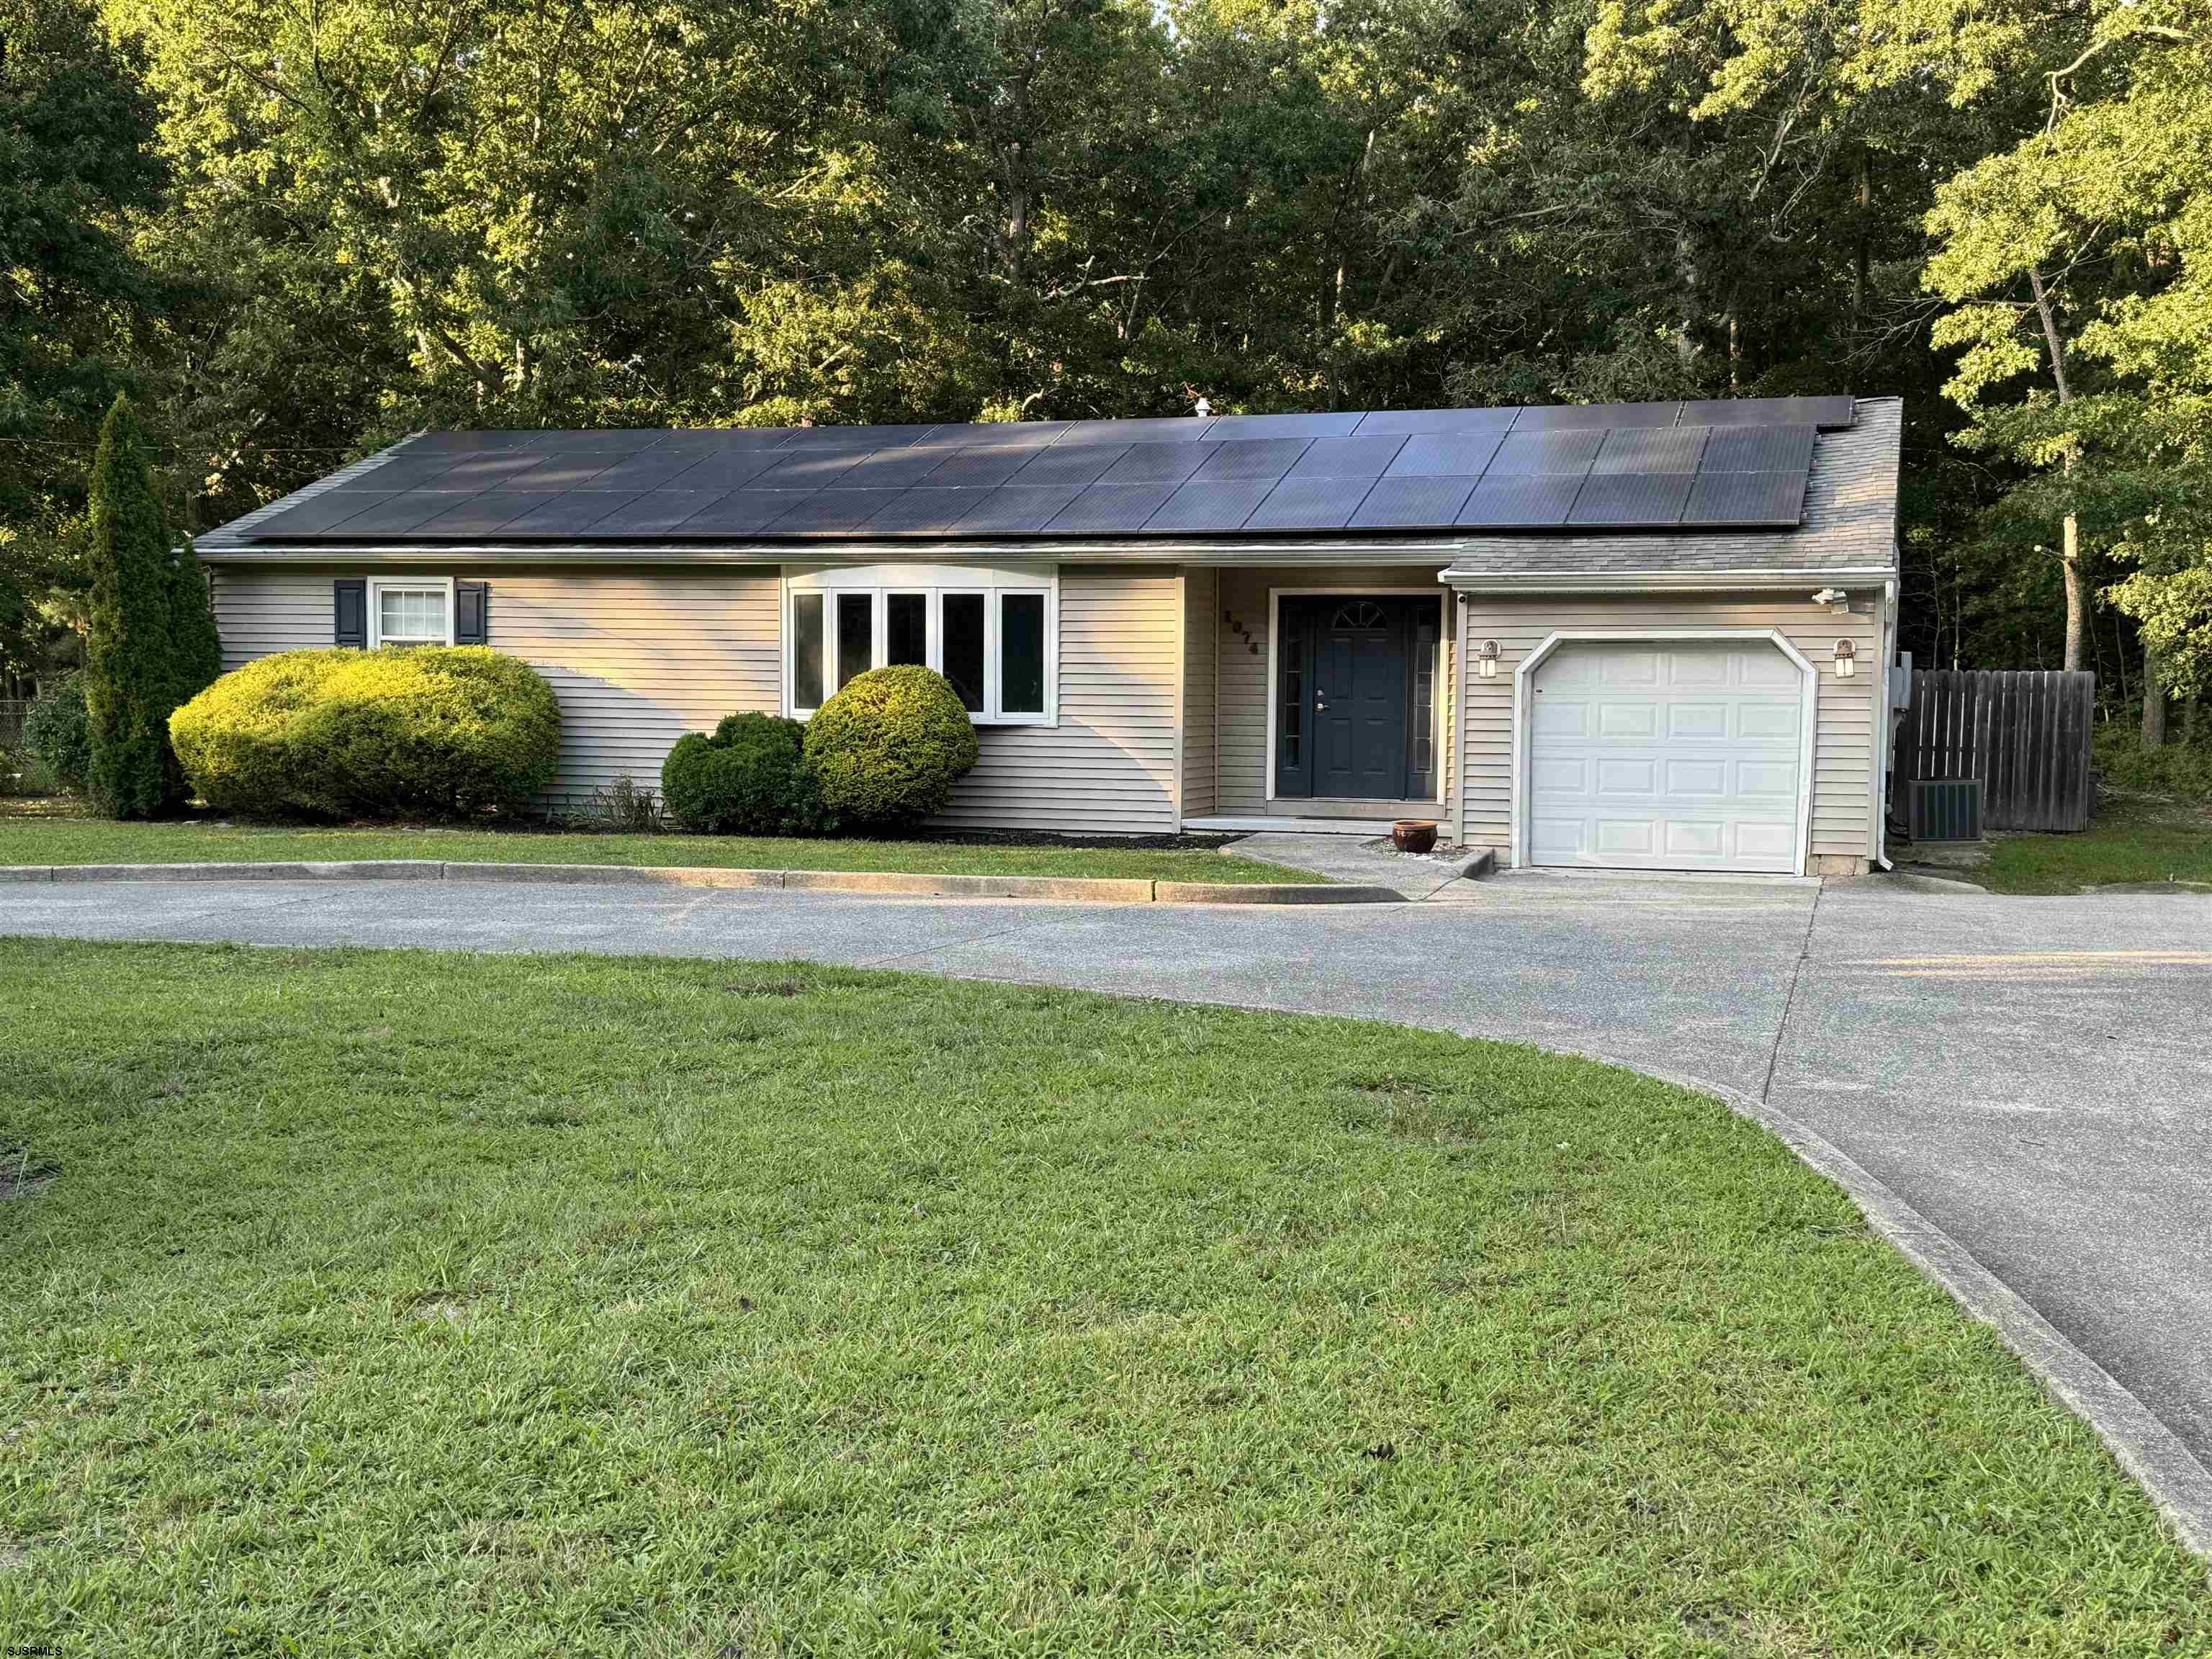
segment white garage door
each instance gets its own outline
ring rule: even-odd
[[[1536,865],[1792,872],[1797,870],[1804,676],[1799,667],[1770,643],[1620,642],[1563,644],[1532,675],[1529,855]]]

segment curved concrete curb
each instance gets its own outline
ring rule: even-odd
[[[666,885],[719,889],[763,889],[928,897],[982,898],[1045,902],[1294,905],[1404,902],[1404,895],[1389,888],[1340,884],[1204,883],[1133,879],[677,866],[509,863],[448,863],[426,860],[0,866],[0,882],[415,880],[520,884]]]

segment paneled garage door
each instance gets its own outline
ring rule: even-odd
[[[1802,671],[1771,643],[1606,641],[1562,644],[1532,674],[1529,854],[1534,865],[1795,872],[1798,866],[1802,739],[1806,717]]]

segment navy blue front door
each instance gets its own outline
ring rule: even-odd
[[[1411,603],[1401,597],[1289,598],[1281,602],[1278,665],[1276,757],[1277,796],[1401,799],[1407,797],[1409,714],[1413,702]]]

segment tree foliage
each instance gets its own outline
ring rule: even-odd
[[[125,380],[142,386],[165,484],[196,526],[226,519],[420,425],[997,420],[1233,410],[1852,391],[1907,398],[1908,633],[1923,653],[2027,666],[2063,651],[2063,526],[2072,523],[2084,647],[2126,676],[2141,634],[2174,686],[2202,684],[2207,319],[2206,0],[796,0],[758,9],[708,0],[103,0],[104,38],[63,0],[0,0],[0,13],[91,44],[0,75],[17,131],[68,114],[81,138],[0,201],[11,225],[53,210],[88,228],[72,305],[0,319],[44,365],[81,361],[99,408]],[[63,459],[7,520],[63,548],[88,447],[68,447],[85,404],[12,404]],[[53,556],[40,603],[68,615],[65,555]]]

